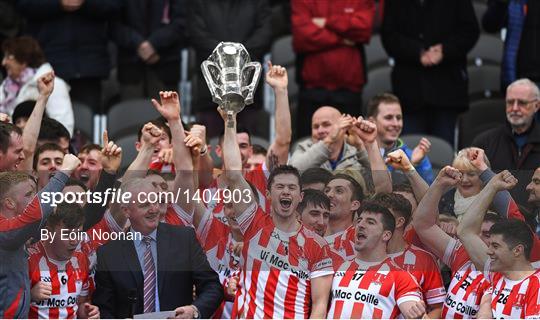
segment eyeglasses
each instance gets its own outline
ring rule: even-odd
[[[513,107],[516,103],[519,108],[527,108],[533,103],[537,101],[538,101],[538,99],[534,99],[529,101],[520,99],[509,99],[507,100],[506,101],[506,107],[509,108]]]

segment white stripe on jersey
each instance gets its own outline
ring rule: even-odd
[[[418,301],[422,300],[420,289],[412,276],[407,272],[402,270],[388,258],[379,263],[373,264],[366,269],[360,266],[357,260],[351,260],[344,263],[334,275],[331,294],[332,301],[328,314],[328,318],[396,318],[399,314],[399,304],[409,301]]]
[[[332,263],[328,255],[329,250],[325,241],[318,235],[302,226],[297,232],[285,233],[277,229],[269,215],[265,214],[262,210],[252,206],[237,218],[240,227],[245,236],[240,287],[235,302],[234,316],[242,318],[307,318],[309,314],[309,309],[311,282],[313,278],[332,274]]]
[[[45,283],[50,283],[52,287],[52,293],[49,299],[38,302],[31,302],[30,311],[29,316],[43,318],[75,318],[78,309],[77,300],[79,296],[88,296],[89,280],[88,270],[89,264],[87,257],[80,252],[75,252],[69,260],[63,262],[57,261],[47,258],[42,243],[37,243],[32,251],[33,252],[29,258],[29,268],[31,283],[32,286],[41,281]]]

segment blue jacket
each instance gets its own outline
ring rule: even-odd
[[[430,185],[434,180],[433,175],[432,166],[427,155],[423,159],[415,168],[422,178]],[[385,150],[384,154],[385,158],[387,154],[398,149],[403,150],[410,160],[413,150],[406,145],[401,139],[398,139],[395,146],[389,150]],[[390,166],[388,166],[388,169],[392,174],[393,183],[396,184],[402,182],[400,181],[405,181],[403,175],[397,172]]]

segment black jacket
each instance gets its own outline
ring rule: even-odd
[[[143,41],[148,40],[160,56],[160,60],[156,64],[151,66],[157,73],[160,79],[167,83],[174,83],[179,81],[180,55],[181,47],[186,45],[185,32],[187,9],[186,0],[158,0],[154,1],[138,0],[124,0],[121,14],[119,18],[110,24],[112,37],[118,48],[118,74],[120,82],[127,82],[140,78],[143,74],[143,68],[146,64],[141,60],[137,53],[137,49]]]
[[[157,230],[157,265],[158,291],[160,310],[165,311],[173,310],[178,307],[193,304],[198,308],[202,318],[210,318],[223,299],[223,290],[217,274],[211,269],[205,254],[197,240],[193,228],[187,227],[178,227],[166,224],[160,223]],[[101,318],[124,318],[131,317],[132,305],[130,299],[130,294],[137,297],[133,310],[135,315],[143,313],[143,275],[134,244],[133,240],[119,240],[109,242],[97,250],[96,287],[93,297],[93,303],[100,308]],[[197,299],[193,302],[193,284],[197,290]]]
[[[472,145],[484,149],[485,153],[491,164],[491,168],[496,172],[503,170],[510,170],[518,180],[518,185],[511,190],[511,194],[518,203],[522,205],[526,205],[528,196],[525,190],[526,185],[530,183],[534,170],[540,166],[540,125],[534,121],[532,126],[527,133],[528,137],[527,142],[520,154],[515,142],[510,125],[508,124],[491,129],[481,134],[474,139]]]
[[[200,63],[207,59],[217,45],[222,41],[237,42],[242,43],[250,54],[252,61],[261,61],[264,54],[268,52],[270,48],[272,32],[271,25],[271,10],[268,0],[191,0],[188,22],[188,28],[190,43],[196,51],[197,60],[196,71],[199,75],[197,86],[196,104],[198,109],[215,109],[216,105],[212,102],[209,91],[200,70]],[[259,83],[259,90],[262,86],[263,78]]]
[[[422,0],[423,6],[420,0],[386,0],[384,11],[384,19],[381,32],[383,45],[389,56],[393,57],[396,63],[392,73],[392,87],[394,92],[400,99],[406,110],[418,109],[425,105],[458,108],[464,108],[468,106],[468,79],[466,67],[466,55],[474,46],[479,36],[479,26],[470,0]],[[443,44],[443,60],[439,65],[431,67],[422,67],[420,60],[421,52],[438,43]]]
[[[57,75],[66,80],[94,77],[104,78],[109,75],[110,67],[109,54],[107,50],[108,36],[107,30],[108,20],[118,15],[122,0],[85,0],[80,9],[73,12],[67,12],[62,9],[60,1],[52,0],[18,0],[19,11],[28,18],[28,32],[38,40],[44,51],[48,62],[52,65]]]
[[[540,82],[540,1],[530,0],[527,3],[527,14],[520,39],[520,43],[517,60],[517,78],[528,78],[535,82]],[[494,0],[488,0],[488,8],[482,19],[482,25],[486,32],[497,33],[503,28],[507,28],[508,18],[508,1]],[[508,84],[502,84],[504,90]]]

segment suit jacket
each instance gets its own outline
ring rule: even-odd
[[[395,58],[395,66],[392,72],[392,87],[394,92],[400,99],[406,111],[413,109],[419,110],[426,105],[448,108],[468,108],[468,78],[466,66],[466,55],[474,46],[479,36],[479,28],[471,0],[386,0],[384,11],[384,19],[381,33],[383,45],[389,56]],[[430,67],[422,67],[420,60],[421,52],[438,43],[443,45],[443,59],[439,65]]]
[[[202,318],[210,318],[223,299],[223,290],[217,274],[212,270],[202,249],[196,238],[193,228],[187,227],[179,227],[160,223],[157,229],[157,271],[159,304],[162,311],[173,310],[178,307],[193,304],[198,308]],[[131,316],[131,309],[135,315],[143,312],[143,287],[144,279],[133,241],[128,239],[109,242],[97,250],[97,265],[95,278],[96,288],[93,297],[93,302],[100,308],[101,318],[125,318]],[[193,284],[197,289],[197,298],[193,302]],[[137,297],[135,304],[130,299],[131,295]]]

